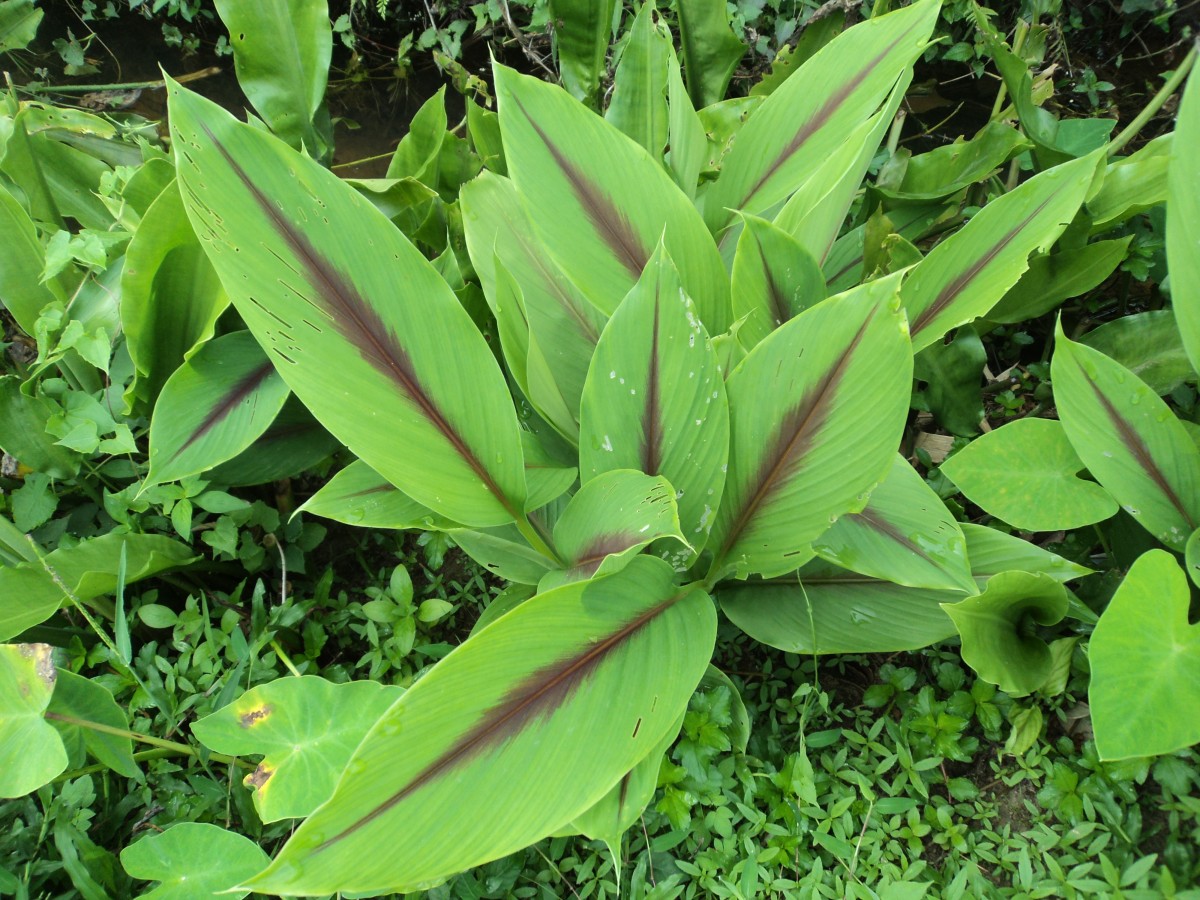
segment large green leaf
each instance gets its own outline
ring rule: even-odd
[[[972,574],[981,588],[991,576],[1007,571],[1020,570],[1048,575],[1058,582],[1067,582],[1090,574],[1094,571],[1077,564],[1018,537],[986,526],[963,523],[960,526],[966,539]]]
[[[24,49],[33,40],[45,10],[35,7],[32,0],[4,0],[0,5],[0,54]]]
[[[0,255],[0,301],[27,335],[34,336],[37,318],[44,307],[55,300],[64,300],[62,293],[54,279],[43,284],[41,278],[45,263],[45,253],[32,220],[14,197],[0,185],[0,231],[5,235],[6,251]]]
[[[116,588],[123,544],[125,555],[125,583],[129,584],[168,569],[188,564],[196,558],[186,545],[158,535],[108,533],[70,547],[61,547],[40,559],[0,568],[0,640],[8,639],[49,618],[68,599],[60,583],[79,600],[88,601],[112,592]]]
[[[1200,372],[1200,254],[1196,251],[1200,242],[1200,164],[1195,149],[1200,141],[1200,78],[1192,71],[1181,102],[1171,152],[1168,173],[1166,242],[1171,291],[1172,305],[1187,352],[1194,369]]]
[[[326,0],[260,0],[251,4],[234,0],[215,0],[216,9],[229,32],[238,82],[255,109],[273,133],[297,149],[304,147],[311,156],[320,157],[331,151],[331,125],[322,105],[332,52],[332,27]]]
[[[437,515],[400,491],[363,461],[357,460],[340,471],[315,494],[302,504],[298,510],[359,527],[398,529],[428,529],[454,527],[454,523]]]
[[[1088,470],[1135,520],[1170,548],[1182,551],[1186,540],[1200,522],[1200,451],[1165,402],[1134,374],[1096,350],[1067,339],[1060,326],[1056,333],[1056,346],[1051,369],[1058,412],[1068,438]]]
[[[905,323],[897,302],[898,276],[890,276],[825,301],[797,316],[759,343],[728,379],[731,434],[729,469],[724,496],[710,540],[716,566],[733,565],[740,578],[755,572],[770,576],[792,570],[811,556],[809,545],[841,515],[863,509],[870,491],[890,469],[908,408],[913,363]]]
[[[302,824],[266,871],[245,883],[256,891],[287,894],[408,890],[519,849],[559,829],[598,801],[657,744],[677,721],[707,665],[715,637],[715,616],[710,598],[698,589],[676,587],[668,564],[643,555],[615,575],[569,585],[527,600],[455,649],[417,683],[371,730],[352,758],[332,798]],[[471,815],[447,817],[446,811],[471,804]]]
[[[1092,222],[1092,233],[1109,229],[1129,218],[1163,203],[1170,199],[1169,176],[1175,133],[1167,133],[1152,140],[1128,157],[1113,160],[1107,167],[1101,188],[1085,205]],[[1177,130],[1183,127],[1183,140],[1187,135],[1187,124],[1181,118],[1177,120]]]
[[[842,517],[814,543],[814,549],[820,557],[843,568],[910,587],[974,592],[975,585],[970,573],[963,534],[953,516],[916,470],[898,453],[886,477],[872,492],[866,507],[860,512]]]
[[[314,676],[278,679],[247,691],[232,703],[193,724],[192,731],[204,745],[217,752],[234,755],[264,755],[256,770],[244,779],[254,790],[255,807],[264,822],[306,816],[329,798],[343,769],[363,737],[405,690],[400,687],[363,681],[336,684]]]
[[[1200,625],[1189,624],[1190,589],[1186,576],[1174,558],[1163,550],[1153,550],[1142,555],[1129,571],[1096,626],[1089,645],[1091,672],[1089,700],[1097,750],[1104,760],[1170,753],[1200,741]]]
[[[733,262],[732,277],[733,316],[742,321],[737,333],[739,341],[749,350],[773,330],[826,297],[824,278],[817,262],[805,248],[786,231],[758,217],[746,215]]]
[[[129,730],[128,714],[116,702],[111,692],[100,683],[75,674],[65,669],[58,669],[53,693],[46,717],[58,732],[74,768],[83,766],[85,753],[127,778],[141,779],[141,772],[133,756],[132,740],[118,732]],[[80,723],[95,723],[112,731],[103,731]],[[63,720],[64,716],[76,721]]]
[[[690,198],[694,198],[700,173],[707,157],[708,141],[706,131],[688,95],[682,79],[678,60],[672,48],[669,58],[667,74],[667,95],[669,107],[668,131],[669,147],[666,160],[672,177],[683,192]]]
[[[155,888],[139,895],[140,900],[212,900],[215,896],[239,900],[250,892],[229,890],[262,869],[269,861],[267,855],[249,838],[207,823],[183,822],[139,840],[120,853],[121,864],[129,875],[137,879],[160,882]]]
[[[129,412],[148,412],[168,378],[198,344],[212,337],[216,321],[230,302],[187,218],[178,187],[172,184],[151,204],[128,247],[122,275],[120,312],[128,350],[135,367],[135,378],[123,396]]]
[[[1119,317],[1102,325],[1083,336],[1079,341],[1117,361],[1143,381],[1161,396],[1167,395],[1186,382],[1194,382],[1197,376],[1190,363],[1172,310],[1152,310]]]
[[[937,246],[914,268],[900,292],[910,320],[914,350],[919,350],[941,339],[950,329],[984,315],[1015,284],[1028,267],[1028,256],[1035,250],[1047,251],[1066,228],[1084,200],[1101,157],[1098,152],[1044,172],[987,205],[971,219],[964,228]]]
[[[981,386],[988,353],[973,326],[964,326],[959,328],[950,342],[931,344],[915,356],[914,373],[916,379],[924,383],[923,396],[929,410],[939,425],[951,434],[965,436],[977,435],[985,415]]]
[[[1052,659],[1050,648],[1035,632],[1036,625],[1054,625],[1066,614],[1068,606],[1066,590],[1051,576],[1020,571],[1001,572],[990,578],[983,593],[958,602],[943,604],[943,608],[953,621],[961,637],[963,660],[982,678],[1013,694],[1027,694],[1039,689],[1050,675]]]
[[[293,396],[286,401],[280,413],[262,436],[235,458],[218,466],[207,474],[206,478],[212,482],[231,486],[258,485],[294,476],[316,465],[336,451],[342,445],[315,420],[305,407]]]
[[[332,174],[268,135],[240,123],[213,104],[173,83],[169,89],[172,132],[186,208],[237,308],[290,387],[326,427],[371,466],[419,502],[463,524],[496,526],[524,515],[525,487],[517,417],[495,357],[448,285],[418,251],[373,206]],[[447,348],[453,348],[454,365],[446,365]]]
[[[689,93],[695,108],[702,108],[723,99],[729,82],[738,63],[746,51],[746,47],[731,29],[725,4],[718,2],[677,3],[677,8],[681,48]]]
[[[742,129],[722,165],[720,177],[704,195],[704,219],[714,233],[719,233],[731,219],[732,209],[761,214],[791,194],[830,156],[841,152],[846,135],[876,112],[895,84],[920,53],[936,21],[940,3],[936,0],[923,0],[914,5],[868,21],[846,31],[822,48],[763,102]]]
[[[561,80],[565,88],[577,99],[594,106],[597,100],[599,81],[605,70],[605,58],[612,29],[615,0],[549,0],[550,13],[555,22],[555,39]]]
[[[788,652],[811,654],[889,652],[916,649],[954,636],[954,625],[940,605],[962,599],[962,592],[905,587],[845,570],[821,561],[813,561],[793,577],[726,585],[718,593],[722,609],[732,622],[755,640]]]
[[[495,70],[500,116],[509,169],[545,246],[596,306],[610,315],[640,276],[661,239],[678,269],[683,285],[696,304],[703,321],[712,333],[723,332],[730,322],[728,277],[716,248],[694,206],[654,157],[618,130],[571,99],[561,89],[498,65]]]
[[[554,526],[554,545],[564,562],[565,571],[552,573],[539,584],[540,591],[565,583],[619,571],[640,550],[659,538],[674,538],[676,551],[682,546],[684,560],[691,549],[680,529],[675,490],[665,478],[629,469],[614,469],[588,480],[573,497]]]
[[[992,515],[1022,530],[1039,532],[1072,529],[1099,522],[1116,514],[1118,507],[1111,495],[1099,485],[1077,477],[1084,465],[1072,446],[1061,424],[1052,420],[1027,418],[1010,423],[979,438],[945,461],[940,468],[971,500]]]
[[[485,172],[464,186],[460,195],[467,245],[485,293],[500,326],[502,344],[510,369],[525,364],[529,349],[505,334],[505,314],[514,303],[503,291],[503,273],[497,270],[495,259],[520,289],[520,302],[529,330],[534,336],[573,422],[578,422],[580,400],[589,362],[606,319],[551,257],[539,238],[511,180]],[[515,375],[519,384],[529,377]]]
[[[667,80],[672,44],[669,33],[664,34],[655,21],[655,0],[646,0],[635,18],[615,74],[612,97],[604,116],[607,120],[646,149],[655,160],[661,159],[668,140]]]
[[[1095,288],[1109,278],[1126,256],[1132,236],[1113,240],[1095,242],[1082,247],[1034,257],[1025,272],[986,315],[988,321],[1017,324],[1056,309],[1064,300],[1080,296]]]
[[[64,770],[68,762],[67,752],[56,730],[44,718],[44,713],[51,700],[57,674],[51,655],[52,648],[45,644],[23,644],[19,645],[0,645],[0,797],[9,798],[23,796],[44,785]]]
[[[207,470],[240,454],[267,430],[287,399],[289,390],[249,331],[237,331],[207,342],[167,380],[156,403],[150,429],[150,468],[146,485],[170,481]]]
[[[676,271],[664,253],[657,252],[643,275],[608,323],[597,348],[585,387],[579,451],[581,479],[585,482],[614,469],[637,469],[649,475],[664,475],[676,492],[680,524],[687,542],[698,549],[704,545],[722,496],[729,430],[724,381],[708,336],[688,297],[683,292]]]
[[[1033,146],[1017,129],[998,121],[990,121],[970,140],[961,139],[910,158],[904,149],[896,151],[904,160],[896,177],[882,181],[875,187],[879,194],[894,203],[934,200],[950,196],[971,185],[986,180],[1005,162],[1018,153]]]

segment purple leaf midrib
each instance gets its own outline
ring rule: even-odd
[[[222,420],[226,419],[239,404],[253,393],[269,376],[274,370],[273,364],[268,360],[244,376],[208,414],[201,423],[175,452],[169,461],[173,462],[199,440],[213,430]]]

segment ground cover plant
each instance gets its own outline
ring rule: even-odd
[[[1122,157],[1145,115],[1114,137],[1112,120],[1055,119],[1020,55],[977,9],[972,20],[1005,85],[993,117],[976,136],[916,155],[898,146],[897,114],[938,19],[940,3],[923,0],[849,28],[750,96],[721,101],[732,74],[723,21],[686,23],[679,55],[653,4],[641,6],[624,42],[607,104],[600,100],[610,25],[594,11],[564,63],[568,91],[496,64],[496,111],[469,102],[464,137],[449,128],[442,94],[424,106],[381,179],[339,179],[325,168],[332,138],[323,97],[333,30],[318,3],[298,16],[225,9],[241,80],[257,115],[248,125],[170,80],[170,155],[148,125],[9,99],[0,205],[20,246],[0,270],[17,352],[3,392],[4,445],[17,479],[3,535],[6,795],[42,797],[40,837],[14,830],[26,861],[52,825],[62,868],[78,891],[119,894],[129,877],[158,882],[157,897],[226,889],[307,895],[469,891],[479,865],[486,892],[515,890],[521,865],[498,861],[546,838],[581,834],[609,848],[574,877],[654,896],[824,887],[861,896],[972,895],[1014,859],[1021,886],[1042,891],[1162,891],[1195,876],[1184,833],[1193,819],[1196,645],[1187,577],[1195,577],[1194,311],[1195,161],[1178,150],[1200,126],[1196,81],[1184,92],[1177,131]],[[419,530],[432,568],[452,543],[509,586],[414,592],[414,555],[356,602],[333,590],[331,568],[300,601],[287,595],[327,533],[310,515],[368,528]],[[1068,860],[1038,870],[1012,835],[970,840],[963,821],[989,821],[986,793],[946,764],[974,762],[979,737],[1001,737],[1024,767],[993,779],[1038,785],[1037,802],[1066,822],[1105,824],[1083,857],[1046,832]],[[138,780],[178,754],[244,771],[245,783],[185,772],[170,829],[112,854],[86,835],[97,772]],[[1085,333],[1062,303],[1135,266],[1169,268],[1172,303]],[[864,710],[824,694],[808,656],[913,650],[953,640],[976,681],[950,655],[878,670]],[[1058,313],[1052,349],[994,394],[1014,420],[979,436],[982,367],[1031,342],[1024,323]],[[1069,723],[1068,691],[1088,691],[1095,748],[1079,767],[1042,759],[1043,700]],[[738,630],[779,651],[799,690],[773,714],[741,696],[757,680]],[[343,445],[354,457],[296,510],[287,481]],[[799,750],[778,763],[781,736],[754,737],[750,713],[799,717]],[[784,801],[756,791],[732,749],[788,772]],[[1143,829],[1133,788],[1153,775],[1172,817]],[[492,600],[456,645],[430,638],[435,624],[484,599]],[[671,834],[639,845],[626,835],[656,794]],[[961,436],[958,452],[934,470],[918,421]],[[910,839],[885,853],[867,839],[876,803]],[[141,627],[171,630],[177,664],[132,637]],[[914,864],[933,845],[976,854],[969,866]],[[274,568],[282,586],[270,604],[265,581],[209,587]],[[1183,85],[1194,51],[1166,81],[1149,114]],[[128,587],[174,567],[181,572],[135,599]],[[281,28],[302,52],[284,60],[269,50]],[[12,889],[27,890],[37,874],[30,860]],[[338,660],[357,642],[369,649],[352,666]],[[817,775],[809,745],[839,785]]]

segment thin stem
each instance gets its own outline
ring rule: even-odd
[[[81,768],[65,772],[53,780],[52,784],[60,783],[80,777],[110,770],[108,764],[96,763]],[[140,751],[133,754],[133,760],[139,762],[179,755],[176,751],[163,748],[157,748],[152,750]]]
[[[1022,48],[1030,25],[1022,19],[1018,19],[1012,48],[1012,52],[1019,57]],[[989,120],[994,120],[1000,113],[1007,95],[1006,88],[1006,83],[1002,78]]]
[[[64,85],[59,86],[41,85],[35,89],[25,85],[15,85],[16,89],[28,94],[47,93],[84,93],[106,91],[163,88],[166,81],[160,80],[114,83],[106,84]],[[185,83],[220,74],[223,69],[216,66],[178,76],[174,80],[180,83]]]
[[[178,754],[199,758],[200,754],[196,749],[188,745],[153,737],[129,730],[115,727],[59,713],[47,712],[45,718],[97,731],[103,733],[127,738]],[[216,761],[253,770],[255,765],[238,758],[221,754],[211,753],[208,757]]]
[[[515,525],[532,548],[553,561],[559,566],[563,566],[563,561],[554,549],[542,536],[526,514],[516,518]]]
[[[1194,45],[1183,61],[1168,80],[1130,124],[1107,145],[1107,157],[1111,158],[1121,151],[1159,111],[1168,99],[1183,83],[1196,60],[1200,43]]]
[[[331,169],[335,170],[339,169],[350,168],[394,156],[394,151],[391,151],[346,162],[332,165]]]

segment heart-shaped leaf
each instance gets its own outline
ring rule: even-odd
[[[19,645],[0,645],[0,797],[10,798],[23,796],[44,785],[64,770],[68,762],[68,755],[58,732],[43,718],[54,689],[57,673],[51,657],[52,648],[46,644],[23,644]]]
[[[160,882],[156,887],[140,895],[140,900],[212,900],[214,895],[239,900],[249,894],[248,890],[230,890],[236,885],[262,870],[270,861],[266,853],[248,838],[210,824],[185,822],[144,838],[125,848],[119,856],[127,873],[137,879]]]
[[[1090,642],[1091,677],[1089,699],[1097,750],[1104,760],[1169,753],[1200,741],[1200,625],[1189,624],[1188,615],[1191,594],[1186,576],[1172,556],[1163,550],[1148,551],[1134,563],[1099,620]]]

